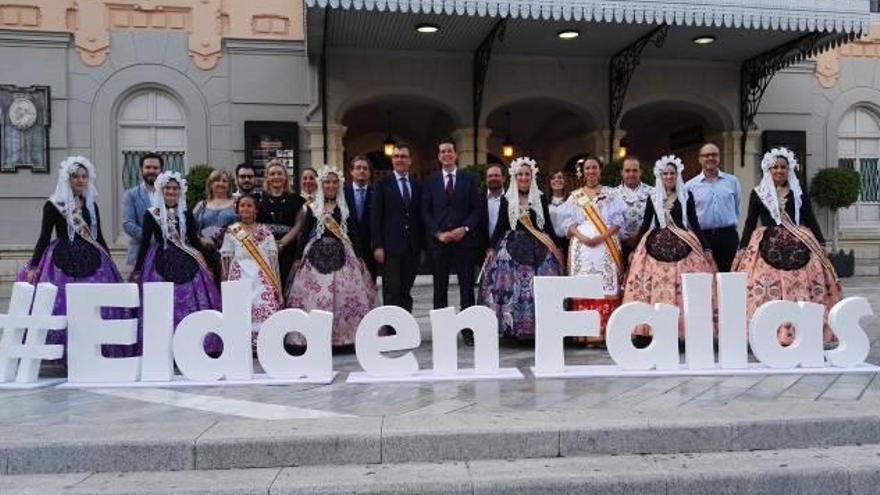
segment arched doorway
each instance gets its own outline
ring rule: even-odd
[[[880,114],[872,107],[865,105],[859,105],[850,109],[841,120],[838,130],[838,160],[839,166],[857,170],[861,178],[861,194],[857,203],[841,212],[841,225],[845,227],[880,227],[880,154]]]
[[[140,180],[139,160],[146,152],[156,152],[163,156],[165,163],[165,169],[181,172],[185,171],[185,158],[187,138],[186,133],[186,116],[182,106],[176,98],[167,92],[157,89],[146,89],[134,93],[127,97],[119,107],[117,118],[117,141],[123,161],[123,184],[126,189],[138,184]]]
[[[426,99],[413,97],[387,97],[356,105],[345,112],[341,122],[347,129],[343,139],[344,155],[346,163],[355,155],[365,155],[371,158],[375,171],[373,180],[391,170],[391,160],[383,154],[384,141],[390,136],[395,142],[406,141],[411,147],[413,162],[412,173],[420,181],[438,167],[436,159],[438,141],[452,137],[457,125],[452,116],[440,105]]]
[[[628,153],[638,156],[643,162],[652,163],[660,157],[671,153],[680,157],[685,164],[684,176],[686,180],[699,173],[700,167],[698,160],[699,149],[705,142],[715,140],[725,130],[721,118],[711,110],[693,103],[680,101],[663,101],[646,104],[627,111],[622,118],[619,127],[626,132],[626,141]]]
[[[500,157],[508,164],[512,158],[503,156],[502,148],[505,141],[510,140],[514,148],[514,156],[528,156],[537,161],[540,172],[538,179],[540,187],[544,190],[549,190],[548,179],[553,172],[560,170],[565,172],[567,186],[574,187],[576,180],[573,167],[566,166],[572,157],[594,152],[595,142],[588,136],[597,129],[595,119],[580,107],[566,102],[551,99],[531,98],[511,102],[491,110],[487,116],[486,125],[491,131],[487,144],[490,157]]]

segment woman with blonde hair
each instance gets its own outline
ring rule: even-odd
[[[301,230],[304,217],[302,211],[305,201],[301,196],[291,191],[287,169],[281,160],[274,159],[266,164],[263,192],[260,196],[257,206],[258,211],[257,222],[266,226],[272,233],[277,245],[279,260],[279,268],[282,287],[287,287],[289,273],[294,261],[295,242]]]

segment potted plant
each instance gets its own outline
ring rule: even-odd
[[[849,207],[858,200],[861,189],[859,173],[852,169],[835,167],[831,167],[820,170],[811,181],[811,196],[814,203],[831,211],[832,226],[831,227],[832,249],[829,257],[839,276],[844,277],[852,276],[854,272],[854,254],[852,249],[848,254],[839,249],[839,209]]]

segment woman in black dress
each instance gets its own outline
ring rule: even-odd
[[[296,242],[303,225],[305,215],[303,209],[305,201],[300,195],[291,192],[287,170],[280,160],[271,160],[266,167],[266,178],[264,186],[264,192],[260,195],[257,222],[265,225],[271,230],[278,246],[281,283],[282,287],[287,287],[291,268],[294,261]]]

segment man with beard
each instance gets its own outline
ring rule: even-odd
[[[482,225],[480,230],[481,244],[481,249],[480,253],[483,257],[490,247],[489,242],[493,235],[497,224],[501,204],[504,199],[504,178],[501,166],[498,164],[490,164],[485,171],[486,189],[486,199],[483,204]]]
[[[235,167],[236,192],[232,196],[236,198],[246,195],[253,196],[257,195],[256,180],[256,175],[254,167],[250,163],[244,162]]]
[[[150,197],[154,189],[154,183],[159,174],[164,170],[164,160],[160,155],[153,153],[147,153],[141,157],[140,162],[141,175],[143,180],[141,184],[125,191],[123,198],[122,216],[123,220],[123,230],[129,236],[130,240],[127,256],[127,263],[129,267],[134,267],[142,237],[142,224],[145,214],[151,203]]]

